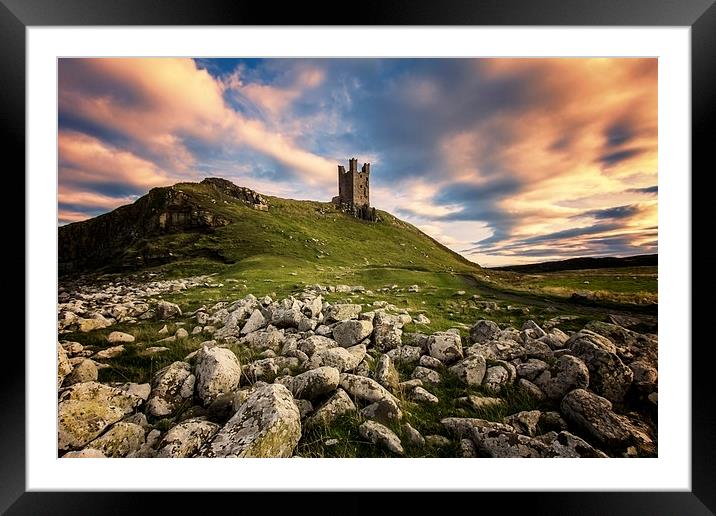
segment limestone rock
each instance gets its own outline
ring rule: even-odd
[[[610,447],[625,447],[634,441],[633,435],[626,419],[613,412],[611,402],[607,399],[583,389],[575,389],[566,395],[561,402],[561,410],[567,419],[588,433],[598,441]]]
[[[398,372],[394,365],[392,360],[386,353],[380,356],[377,362],[375,370],[375,380],[389,390],[396,390],[400,381]]]
[[[69,361],[67,354],[64,348],[58,343],[57,348],[58,364],[57,369],[58,373],[57,384],[58,389],[62,384],[65,378],[72,370],[72,366]]]
[[[442,380],[441,376],[438,372],[431,369],[420,366],[416,367],[411,375],[411,379],[418,379],[425,383],[432,384],[439,384]]]
[[[509,380],[509,373],[507,369],[500,365],[487,368],[484,379],[484,386],[488,391],[495,392],[500,392],[503,385],[507,384]]]
[[[298,349],[307,355],[310,356],[320,350],[330,349],[338,346],[335,340],[324,336],[314,335],[301,340],[298,344]]]
[[[260,310],[256,309],[252,313],[251,315],[242,328],[240,332],[241,335],[246,335],[250,333],[254,332],[264,327],[267,323],[266,319]]]
[[[382,446],[394,453],[400,455],[404,455],[404,451],[399,438],[388,428],[378,422],[369,420],[360,425],[359,429],[359,433],[363,438],[368,439],[371,443]]]
[[[325,366],[307,371],[292,378],[290,382],[290,389],[295,398],[302,398],[312,400],[319,398],[336,390],[340,380],[340,373],[336,368]]]
[[[82,359],[72,370],[67,376],[64,381],[64,385],[69,386],[78,383],[98,381],[98,370],[93,360],[87,359]]]
[[[397,405],[398,401],[394,396],[376,381],[366,377],[346,373],[340,374],[340,386],[352,397],[369,403],[373,403],[385,399],[389,399]]]
[[[61,458],[107,458],[101,451],[90,448],[85,448],[78,451],[71,451],[64,454]]]
[[[513,427],[517,433],[534,437],[537,431],[537,426],[540,422],[541,414],[540,410],[534,410],[530,411],[523,411],[509,416],[504,419],[504,423],[505,423]]]
[[[415,387],[412,391],[411,389],[409,396],[411,400],[422,403],[430,403],[435,404],[439,403],[439,398],[421,387]]]
[[[247,364],[243,366],[242,371],[243,375],[252,383],[259,381],[272,382],[279,372],[279,367],[275,358],[265,358]]]
[[[308,418],[305,425],[307,429],[319,426],[327,426],[331,424],[342,415],[357,411],[357,409],[354,403],[348,394],[342,388],[338,388],[333,396],[332,396]]]
[[[360,313],[362,308],[361,305],[353,304],[333,304],[324,313],[324,319],[327,323],[356,319]]]
[[[430,336],[427,344],[430,356],[436,358],[446,365],[457,361],[463,358],[463,351],[460,336],[449,332],[439,332]]]
[[[487,320],[478,320],[470,329],[470,338],[471,342],[476,343],[483,344],[491,340],[497,339],[500,334],[500,330],[498,326],[495,322]]]
[[[362,360],[366,353],[365,345],[359,344],[349,348],[337,347],[319,350],[311,356],[308,367],[312,369],[323,366],[328,366],[336,368],[341,372],[346,372],[354,370]]]
[[[335,325],[333,329],[333,336],[338,345],[344,347],[350,347],[359,343],[369,336],[373,330],[373,326],[371,322],[362,320],[358,321],[352,320],[340,322]]]
[[[374,331],[373,332],[373,340],[377,349],[381,351],[386,351],[394,349],[402,344],[402,323],[399,317],[382,312],[377,312],[373,320]]]
[[[218,424],[199,418],[193,418],[184,421],[173,427],[167,432],[159,445],[159,450],[156,457],[165,458],[173,458],[190,457],[196,454],[199,449],[221,428]]]
[[[570,391],[574,389],[585,389],[589,386],[590,382],[589,370],[583,361],[574,356],[568,355],[560,356],[551,370],[545,370],[534,382],[550,399],[559,400]]]
[[[405,438],[406,442],[408,446],[420,447],[425,445],[425,439],[419,432],[408,423],[406,421],[402,426],[403,434]]]
[[[450,371],[458,377],[464,384],[471,386],[480,386],[484,378],[486,371],[486,359],[481,355],[471,355],[451,367],[450,366]]]
[[[613,402],[621,402],[629,388],[633,378],[633,371],[623,363],[616,353],[616,346],[607,338],[587,330],[582,330],[571,337],[568,344],[573,354],[582,360],[587,366],[589,370],[589,386],[591,390]]]
[[[89,447],[100,451],[107,457],[125,457],[132,452],[138,451],[145,442],[145,433],[143,427],[137,424],[121,421],[116,423],[106,432],[96,439],[89,443]]]
[[[159,417],[172,415],[176,410],[193,397],[195,384],[195,377],[191,372],[191,368],[189,364],[184,362],[174,362],[156,373],[153,378],[151,384],[152,388],[147,406],[147,410],[151,415]]]
[[[100,360],[113,358],[125,352],[125,348],[124,345],[119,345],[117,346],[109,347],[94,354],[92,357],[94,359]]]
[[[107,427],[133,412],[135,408],[142,403],[141,399],[127,394],[121,390],[94,382],[77,383],[62,391],[60,395],[58,409],[58,448],[64,450],[81,448],[101,434]]]
[[[516,366],[517,375],[521,378],[525,378],[530,381],[534,381],[540,374],[549,368],[549,365],[545,362],[539,359],[530,358],[527,361]]]
[[[196,378],[196,390],[198,396],[206,406],[220,395],[232,391],[239,386],[241,375],[241,367],[238,359],[232,351],[225,348],[204,346],[197,355],[195,372]]]
[[[170,319],[171,318],[182,315],[182,312],[180,308],[177,304],[165,301],[159,301],[155,309],[156,317],[160,320]]]
[[[290,457],[301,436],[300,414],[288,389],[282,385],[273,383],[256,388],[249,396],[238,411],[214,436],[201,450],[199,455],[205,457]]]
[[[421,347],[404,345],[391,350],[386,353],[394,362],[406,365],[412,365],[419,362],[421,355]]]
[[[118,331],[112,331],[107,337],[107,341],[112,344],[121,343],[130,343],[135,341],[135,337],[130,334]]]

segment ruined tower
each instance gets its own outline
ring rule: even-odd
[[[347,211],[351,212],[355,216],[367,220],[375,220],[375,209],[370,207],[369,187],[370,163],[364,163],[360,171],[356,168],[358,162],[356,158],[349,159],[349,168],[347,171],[343,165],[338,165],[338,181],[339,195],[333,198],[333,202]]]

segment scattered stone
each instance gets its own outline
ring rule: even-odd
[[[159,301],[155,309],[156,317],[160,320],[170,319],[171,318],[182,315],[182,312],[179,306],[176,304],[165,301]]]
[[[359,343],[370,335],[373,330],[372,322],[361,320],[362,321],[351,320],[342,322],[336,324],[333,329],[333,337],[340,347],[350,347]]]
[[[400,381],[399,374],[393,363],[392,359],[386,354],[382,354],[377,362],[375,370],[375,380],[387,389],[395,391],[398,387],[399,381]]]
[[[307,429],[319,426],[328,426],[334,422],[339,417],[349,413],[355,412],[357,409],[354,403],[343,388],[338,388],[335,393],[322,406],[315,410],[312,416],[306,421],[305,425]]]
[[[241,376],[241,367],[238,359],[232,351],[225,348],[204,346],[196,357],[196,366],[195,370],[197,394],[205,406],[209,404],[220,395],[234,390],[239,385]]]
[[[190,335],[189,334],[187,330],[183,328],[180,328],[176,330],[175,335],[174,335],[176,340],[181,340],[186,338]]]
[[[145,435],[144,428],[137,424],[121,421],[116,423],[106,432],[101,436],[89,443],[89,447],[100,451],[107,457],[125,457],[132,452],[138,451],[145,442]]]
[[[500,330],[498,325],[495,322],[487,320],[478,320],[470,329],[470,338],[471,342],[476,343],[483,344],[489,341],[497,339],[500,334]]]
[[[484,379],[484,383],[483,385],[486,390],[493,392],[500,392],[503,385],[507,384],[509,379],[509,373],[506,368],[500,365],[487,368]]]
[[[444,367],[443,363],[439,360],[429,355],[424,355],[420,357],[419,364],[421,366],[435,369],[439,368]]]
[[[439,403],[438,397],[429,392],[422,387],[416,387],[410,391],[409,397],[414,401],[424,403],[431,403],[435,404]]]
[[[396,348],[402,344],[402,328],[403,324],[399,317],[382,312],[377,312],[373,320],[374,331],[373,332],[373,338],[376,348],[381,351],[387,351]]]
[[[621,361],[616,352],[616,346],[607,338],[588,330],[582,330],[571,337],[567,344],[573,354],[582,360],[589,369],[589,386],[591,390],[613,402],[621,402],[629,388],[633,378],[633,371]]]
[[[395,397],[375,380],[361,376],[344,373],[340,375],[340,386],[352,397],[369,403],[373,403],[384,399],[388,399],[392,401],[397,405],[398,401]]]
[[[575,389],[566,395],[561,403],[561,410],[567,419],[583,429],[600,442],[610,447],[625,447],[633,443],[634,437],[626,420],[613,412],[611,402],[607,399],[583,389]]]
[[[463,358],[463,354],[461,340],[460,336],[450,332],[438,332],[429,337],[427,345],[430,355],[445,364],[449,364]]]
[[[218,424],[199,418],[192,418],[184,421],[173,427],[166,433],[159,446],[157,457],[164,458],[175,458],[190,457],[194,456],[197,452],[220,428]]]
[[[199,456],[206,457],[290,457],[301,436],[300,414],[288,389],[282,385],[274,383],[261,386],[253,391],[238,411],[210,440],[200,451]]]
[[[432,384],[439,384],[441,381],[441,377],[439,373],[431,369],[420,366],[416,367],[411,375],[411,379],[418,379],[425,383]]]
[[[583,361],[574,356],[568,355],[560,356],[551,370],[545,370],[534,382],[548,397],[554,400],[559,400],[563,398],[566,393],[574,389],[585,389],[589,386],[590,382],[589,370]]]
[[[537,426],[540,422],[541,414],[540,410],[534,410],[530,411],[523,411],[509,416],[504,419],[504,423],[505,423],[513,427],[517,433],[534,437],[537,432]]]
[[[385,398],[364,407],[360,412],[363,417],[367,419],[375,420],[384,424],[391,424],[402,419],[403,414],[398,405],[395,401],[389,398]]]
[[[480,386],[482,383],[486,373],[486,360],[482,355],[476,354],[467,357],[448,369],[454,374],[464,383],[470,386]]]
[[[479,410],[490,409],[490,408],[503,406],[506,402],[500,398],[477,396],[479,395],[469,395],[465,397],[457,398],[456,402],[460,405],[467,406],[479,411]]]
[[[122,332],[116,331],[112,331],[107,337],[107,341],[112,344],[121,343],[130,343],[135,341],[135,337],[130,334]]]
[[[82,359],[72,370],[67,376],[64,381],[64,385],[68,386],[79,383],[88,382],[95,382],[98,378],[98,370],[93,360],[87,359]]]
[[[409,423],[405,422],[402,426],[404,436],[407,446],[420,447],[425,445],[425,439],[416,429],[412,427]]]
[[[289,383],[289,387],[294,397],[312,400],[319,398],[336,390],[340,380],[340,373],[337,368],[324,366],[316,368],[298,375],[292,378]]]
[[[63,347],[58,343],[57,348],[58,364],[57,369],[58,373],[57,382],[58,389],[62,384],[65,378],[72,370],[72,366],[68,359],[67,353]]]
[[[113,358],[122,354],[125,350],[124,345],[119,345],[117,346],[110,347],[95,353],[91,358],[96,359],[100,360],[103,359],[108,359]]]
[[[356,319],[360,313],[362,308],[361,305],[353,304],[336,304],[330,306],[324,313],[324,319],[327,323]]]
[[[177,361],[162,369],[155,374],[151,382],[151,390],[149,399],[147,403],[147,409],[150,414],[156,417],[168,416],[174,413],[185,403],[193,397],[195,382],[195,377],[191,372],[191,366],[187,363]]]
[[[394,453],[400,455],[404,455],[404,451],[400,440],[390,429],[379,423],[371,420],[369,420],[360,425],[359,429],[359,433],[363,438],[368,439],[371,443],[382,446]]]
[[[403,345],[391,350],[386,353],[394,362],[406,365],[412,365],[419,362],[421,355],[421,347]]]
[[[61,458],[107,458],[101,451],[90,448],[86,448],[78,451],[71,451],[64,454]]]

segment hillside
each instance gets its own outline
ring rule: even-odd
[[[95,270],[114,271],[129,269],[133,270],[171,263],[173,268],[218,271],[244,268],[259,261],[281,259],[283,265],[302,266],[320,264],[339,266],[409,267],[414,270],[435,271],[457,270],[472,271],[480,268],[413,227],[386,212],[378,211],[379,221],[372,223],[356,219],[340,211],[331,203],[291,200],[261,195],[224,180],[206,179],[200,183],[180,183],[169,187],[155,188],[132,204],[92,219],[63,226],[58,229],[60,274]]]
[[[543,262],[539,263],[520,265],[496,267],[492,270],[498,270],[528,273],[553,272],[571,270],[578,270],[612,268],[631,267],[654,266],[658,265],[658,255],[655,254],[624,257],[581,257],[564,260]]]

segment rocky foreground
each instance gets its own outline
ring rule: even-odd
[[[652,456],[656,454],[657,354],[657,335],[641,334],[614,323],[593,321],[577,332],[562,332],[558,318],[539,323],[529,320],[519,329],[480,319],[466,332],[458,329],[428,333],[404,332],[403,327],[414,322],[428,328],[431,321],[423,314],[412,315],[381,300],[371,305],[328,303],[322,297],[337,287],[311,286],[297,296],[279,300],[249,296],[184,313],[179,305],[157,299],[164,293],[210,284],[206,276],[187,280],[65,289],[60,292],[58,320],[58,456],[68,457],[293,457],[304,436],[332,426],[351,414],[357,419],[359,438],[397,457],[430,447],[457,447],[463,457],[604,457]],[[165,325],[150,342],[142,343],[142,354],[159,356],[190,336],[211,336],[187,356],[154,373],[150,383],[98,383],[99,371],[126,352],[125,346],[135,345],[135,331],[111,331],[103,349],[62,339],[63,333],[92,333],[116,325],[140,329],[144,321],[179,321],[178,328],[170,335]],[[410,414],[430,414],[421,407],[439,406],[446,381],[456,385],[455,414],[441,414],[435,434],[423,435],[407,421]],[[520,391],[541,409],[521,411],[496,420],[468,416],[505,404],[503,393]],[[252,359],[243,363],[232,349],[247,350]],[[339,286],[338,292],[362,288]]]

